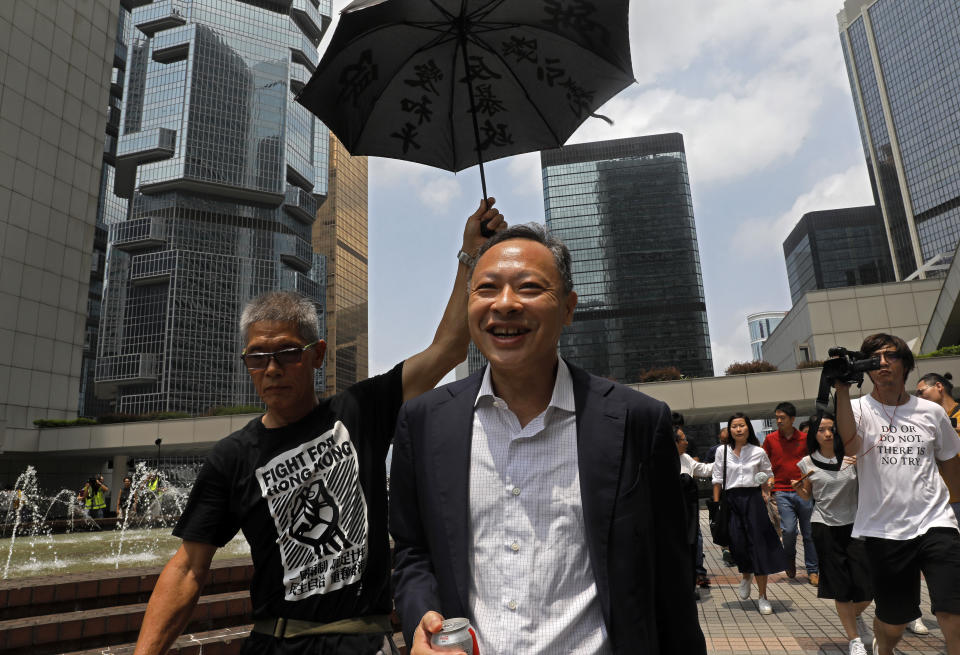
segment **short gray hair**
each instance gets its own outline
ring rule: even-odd
[[[484,243],[479,250],[469,271],[469,279],[472,284],[472,278],[476,264],[484,253],[494,246],[505,241],[513,239],[525,239],[534,241],[546,247],[553,254],[554,262],[562,280],[564,292],[569,294],[573,290],[572,261],[569,250],[562,240],[552,234],[540,223],[530,223],[513,225],[501,231],[497,232]]]
[[[254,323],[262,321],[274,321],[295,323],[300,336],[309,344],[320,339],[318,318],[316,309],[312,301],[294,291],[271,291],[258,296],[247,303],[242,312],[239,325],[241,338],[244,345],[247,344],[249,328]]]

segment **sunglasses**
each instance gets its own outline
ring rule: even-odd
[[[877,351],[872,354],[872,356],[885,359],[888,362],[894,362],[899,361],[903,358],[898,352],[894,351]]]
[[[267,369],[272,358],[281,368],[288,365],[300,363],[303,352],[311,348],[319,342],[317,340],[302,347],[297,347],[289,348],[273,352],[266,352],[248,353],[244,350],[239,357],[250,371]]]

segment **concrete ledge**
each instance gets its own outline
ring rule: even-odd
[[[27,429],[6,429],[5,453],[34,453],[53,456],[76,454],[148,456],[156,454],[155,439],[162,438],[165,452],[180,454],[204,454],[219,440],[244,426],[259,414],[223,416],[63,428]],[[821,369],[813,368],[745,375],[725,376],[629,385],[633,388],[668,404],[673,411],[682,412],[689,424],[723,422],[734,412],[742,411],[754,419],[773,418],[774,407],[781,401],[794,402],[800,415],[813,414]],[[912,390],[920,376],[930,372],[951,372],[956,380],[960,380],[960,356],[917,360],[917,368],[907,379],[907,390]],[[869,392],[872,386],[868,379],[864,384],[864,392]],[[862,394],[853,388],[853,398]]]
[[[205,417],[57,428],[6,429],[5,453],[23,452],[56,455],[75,454],[94,455],[106,455],[120,453],[130,455],[156,455],[155,439],[161,438],[165,449],[173,448],[177,454],[203,454],[219,440],[244,426],[260,414],[245,414],[229,416]]]
[[[775,405],[786,400],[796,405],[799,417],[814,413],[822,368],[796,370],[707,378],[629,385],[634,389],[666,403],[675,411],[683,413],[688,424],[725,422],[733,412],[744,412],[752,419],[773,418]],[[916,368],[907,379],[907,392],[914,390],[918,378],[930,372],[942,373],[950,371],[956,379],[960,379],[960,357],[943,357],[918,360]],[[872,390],[872,384],[866,378],[862,390],[852,389],[851,396],[855,398]]]

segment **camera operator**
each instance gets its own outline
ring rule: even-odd
[[[859,501],[852,536],[865,539],[866,552],[871,566],[876,606],[874,655],[892,655],[907,625],[920,616],[920,572],[926,577],[932,608],[942,629],[949,655],[960,655],[960,533],[956,519],[948,504],[949,494],[945,479],[951,488],[960,488],[960,440],[942,406],[910,394],[905,389],[906,378],[914,366],[913,354],[901,338],[881,333],[866,337],[861,347],[862,354],[879,358],[879,367],[867,372],[874,386],[870,394],[850,402],[850,377],[835,378],[838,426],[845,452],[858,455]]]
[[[80,495],[81,499],[84,503],[85,512],[90,518],[99,519],[104,518],[104,511],[107,506],[105,495],[110,489],[103,483],[103,475],[98,473],[95,477],[89,478],[82,490]]]

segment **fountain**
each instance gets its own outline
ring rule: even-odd
[[[41,493],[36,469],[30,465],[17,479],[13,489],[0,494],[0,651],[13,655],[43,655],[94,649],[102,653],[131,653],[147,601],[163,565],[177,549],[181,541],[170,534],[173,525],[182,513],[195,472],[150,468],[140,461],[132,474],[131,493],[121,518],[90,519],[78,503],[76,491],[64,489],[54,494]],[[252,575],[249,547],[240,534],[216,554],[206,586],[185,632],[170,652],[191,655],[207,644],[215,653],[235,653],[250,630],[250,601],[247,589]]]
[[[39,490],[36,470],[31,465],[18,477],[13,490],[5,492],[5,498],[0,501],[0,560],[3,564],[0,579],[18,578],[55,573],[75,573],[135,566],[163,565],[173,554],[181,541],[170,534],[185,505],[190,490],[173,483],[174,476],[158,469],[148,469],[145,462],[138,462],[132,476],[131,492],[122,518],[91,519],[80,506],[73,491],[64,489],[52,495],[43,495]],[[217,552],[217,559],[249,557],[249,548],[241,535]],[[158,481],[154,489],[150,485],[155,475]]]

